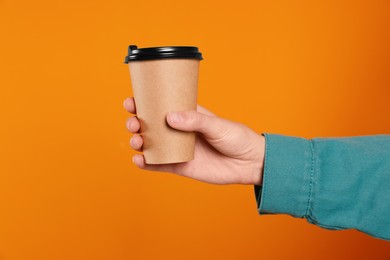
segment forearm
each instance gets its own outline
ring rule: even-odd
[[[317,138],[309,139],[273,134],[263,134],[266,136],[264,173],[262,188],[255,186],[256,197],[260,214],[270,214],[282,213],[297,217],[306,218],[309,222],[328,229],[337,229],[354,228],[377,237],[390,240],[390,135],[382,135],[336,138]]]

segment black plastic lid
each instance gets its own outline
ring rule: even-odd
[[[157,47],[143,48],[139,48],[135,45],[130,45],[128,48],[128,56],[125,57],[125,64],[131,61],[150,60],[169,58],[183,58],[203,60],[202,54],[199,52],[197,47],[191,46],[169,46]]]

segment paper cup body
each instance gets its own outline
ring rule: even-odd
[[[131,78],[132,88],[136,106],[136,115],[140,123],[140,133],[143,139],[143,153],[147,164],[160,164],[186,162],[190,161],[194,159],[194,153],[196,136],[194,132],[185,132],[174,129],[167,124],[167,114],[172,111],[185,111],[196,110],[197,104],[198,82],[199,66],[200,60],[196,59],[180,58],[166,58],[162,59],[133,61],[128,62]]]

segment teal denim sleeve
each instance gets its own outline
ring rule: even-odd
[[[306,139],[298,137],[263,133],[266,141],[264,170],[262,186],[254,186],[259,214],[286,214],[300,218],[304,218],[311,223],[327,229],[356,229],[365,233],[381,239],[390,240],[390,135],[381,135]]]

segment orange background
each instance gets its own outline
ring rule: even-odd
[[[201,62],[199,84],[199,103],[222,117],[245,123],[256,131],[307,137],[347,136],[390,133],[390,49],[390,5],[388,1],[177,1],[51,1],[47,0],[27,1],[0,0],[0,114],[1,118],[0,171],[0,260],[49,259],[290,259],[314,258],[319,259],[390,259],[390,243],[377,239],[356,231],[328,231],[287,215],[258,216],[252,186],[221,186],[207,184],[167,173],[149,172],[137,169],[131,162],[130,134],[124,126],[129,115],[122,107],[122,100],[132,95],[128,67],[123,63],[129,43],[144,47],[164,45],[194,45],[199,47],[205,59]]]

